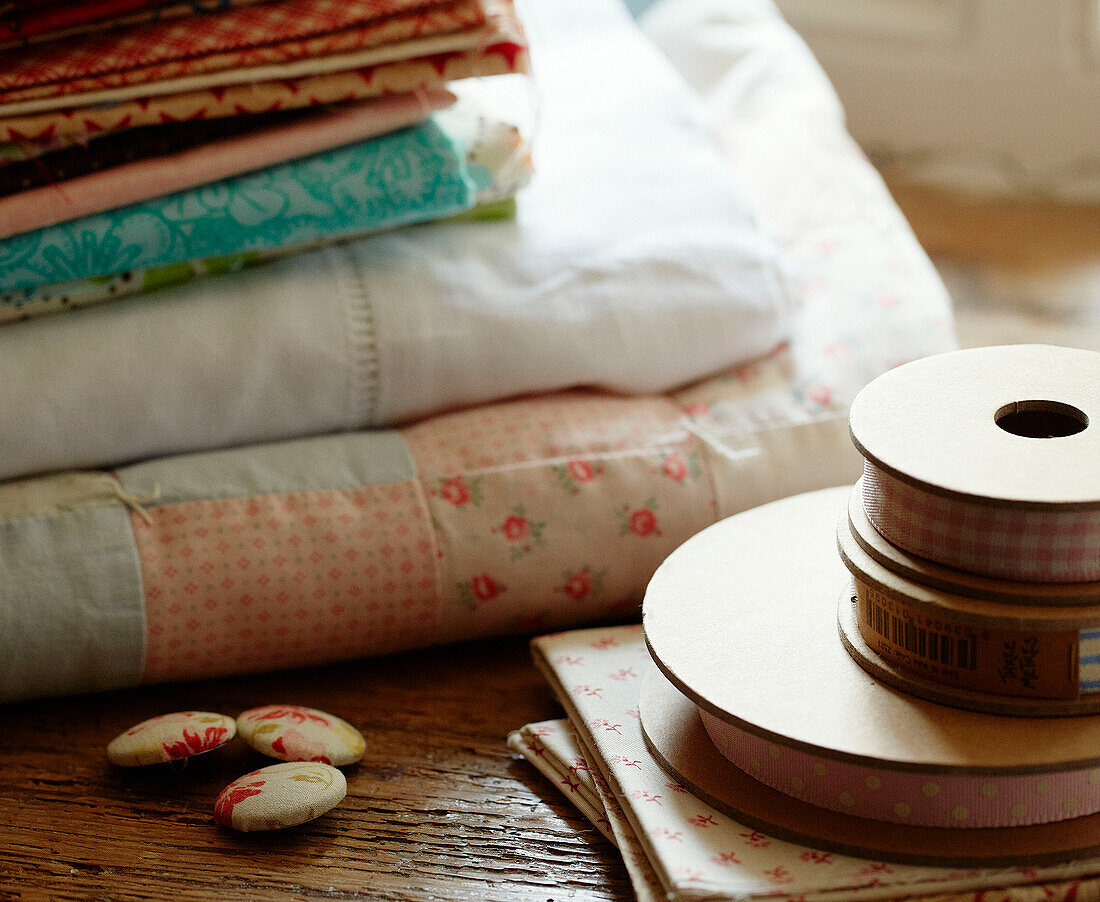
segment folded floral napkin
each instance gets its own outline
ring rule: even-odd
[[[575,737],[568,720],[556,720],[527,725],[509,735],[508,746],[521,753],[541,772],[554,783],[609,841],[617,844],[593,775]]]
[[[982,902],[995,889],[998,902],[1094,898],[1100,891],[1100,858],[1047,866],[989,869],[926,867],[889,863],[832,853],[774,838],[745,826],[691,794],[656,763],[643,738],[638,708],[640,678],[652,667],[640,625],[573,631],[540,637],[532,641],[534,658],[567,712],[578,739],[577,747],[570,746],[570,731],[559,722],[523,727],[514,746],[526,757],[550,758],[539,768],[563,777],[556,784],[571,797],[569,782],[582,779],[580,761],[603,777],[625,814],[635,842],[639,843],[669,898],[871,900],[907,898],[955,899]],[[643,897],[652,890],[644,881],[638,896]]]
[[[666,898],[655,873],[624,812],[600,771],[590,764],[582,743],[568,718],[526,725],[508,736],[508,746],[521,754],[546,776],[587,816],[606,838],[618,848],[630,877],[638,902],[657,902]]]

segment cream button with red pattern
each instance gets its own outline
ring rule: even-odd
[[[107,755],[111,763],[122,766],[137,766],[164,763],[184,759],[216,749],[232,740],[238,731],[233,717],[210,712],[188,711],[166,714],[151,718],[130,728],[110,742],[107,748]]]
[[[359,731],[342,719],[312,708],[286,705],[269,705],[248,710],[238,716],[237,723],[241,735],[250,746],[263,754],[286,761],[312,761],[338,766],[354,763],[362,757],[366,746],[365,739]]]
[[[214,816],[217,823],[241,831],[273,830],[294,826],[315,819],[333,808],[346,796],[347,784],[344,776],[336,767],[316,762],[287,762],[269,766],[245,775],[227,786],[216,799]]]

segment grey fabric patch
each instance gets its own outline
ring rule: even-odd
[[[158,505],[181,502],[282,493],[351,489],[366,485],[388,484],[416,478],[416,469],[404,438],[397,431],[380,430],[327,436],[166,458],[120,469],[117,474],[125,491],[139,497],[153,499],[148,502]]]
[[[57,513],[50,517],[0,525],[0,702],[130,686],[141,682],[145,644],[144,604],[140,567],[127,509],[118,504],[109,508],[88,508]]]
[[[0,521],[12,521],[24,518],[52,516],[55,512],[87,507],[116,506],[119,502],[117,481],[109,474],[92,472],[66,472],[41,477],[0,484]]]

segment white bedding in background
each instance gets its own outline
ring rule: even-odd
[[[847,406],[865,383],[883,371],[917,357],[952,349],[956,345],[949,295],[879,175],[846,130],[843,109],[827,77],[801,38],[783,21],[772,0],[657,0],[641,18],[642,28],[701,97],[708,120],[731,167],[804,282],[802,306],[792,330],[785,371],[796,398],[818,397],[836,411],[835,437],[848,449]],[[822,461],[807,459],[798,447],[781,448],[788,461],[781,474],[788,495],[795,490],[789,467],[796,462],[810,474]],[[746,393],[745,410],[770,409],[770,399]]]
[[[396,231],[167,292],[0,328],[0,479],[58,469],[103,466],[158,455],[401,422],[451,407],[575,385],[595,385],[621,392],[660,392],[765,352],[790,335],[799,294],[781,250],[762,230],[709,132],[697,97],[616,4],[555,0],[552,16],[544,3],[527,10],[539,106],[534,183],[521,196],[516,221],[435,224]],[[491,93],[493,79],[474,89]]]

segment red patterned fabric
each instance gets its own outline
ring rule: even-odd
[[[0,23],[0,41],[16,43],[86,24],[112,21],[123,15],[137,11],[155,9],[163,4],[155,0],[96,0],[86,3],[71,3],[39,9],[31,9],[25,12],[10,11]]]
[[[18,89],[0,93],[0,103],[7,104],[46,98],[56,98],[135,85],[143,85],[206,74],[246,70],[260,66],[283,65],[407,41],[472,29],[484,24],[486,15],[480,0],[454,0],[438,6],[374,20],[317,37],[209,54],[199,57],[187,56],[155,64],[81,78],[65,82]],[[356,3],[343,8],[349,11]]]
[[[277,111],[420,90],[464,78],[528,71],[528,58],[523,30],[514,17],[490,18],[479,39],[477,50],[435,54],[397,62],[308,77],[210,88],[159,97],[143,98],[105,106],[80,107],[22,116],[3,116],[0,108],[0,141],[46,143],[72,135],[88,136],[145,125]]]
[[[319,36],[398,13],[435,5],[425,0],[287,0],[279,3],[256,5],[204,16],[194,16],[9,51],[0,67],[0,91],[6,92],[30,87],[58,83],[163,63]]]
[[[0,48],[58,39],[75,34],[102,30],[154,20],[161,20],[202,12],[214,12],[227,8],[254,4],[263,0],[157,0],[92,0],[92,2],[65,2],[45,6],[31,4],[24,10],[14,3],[13,8],[0,10],[4,17],[0,22]]]

